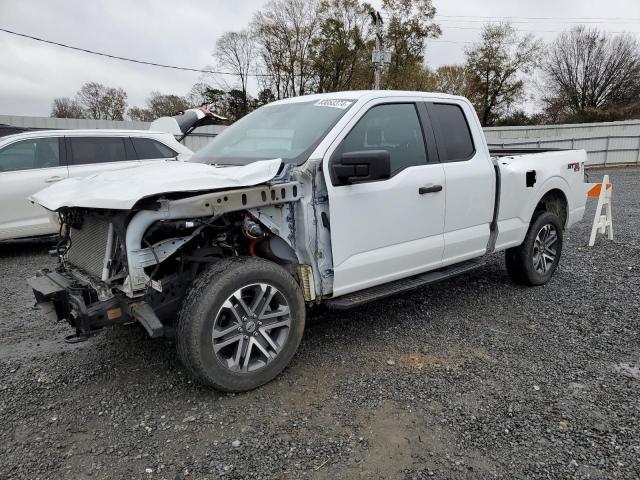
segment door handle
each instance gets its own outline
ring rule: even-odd
[[[64,179],[66,177],[60,176],[53,176],[48,178],[44,181],[47,183],[53,183]]]
[[[430,193],[434,193],[442,191],[443,188],[442,185],[431,185],[433,186],[428,186],[420,187],[419,190],[419,194],[421,195]]]

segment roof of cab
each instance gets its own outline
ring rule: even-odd
[[[339,99],[359,101],[360,100],[365,101],[377,98],[394,97],[415,97],[432,98],[469,101],[466,98],[437,92],[411,91],[389,90],[356,90],[352,91],[344,91],[328,93],[306,95],[302,96],[286,98],[272,103],[273,104],[279,104],[315,101],[325,99]]]

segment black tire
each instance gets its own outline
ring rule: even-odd
[[[235,257],[221,260],[200,273],[187,293],[177,320],[176,337],[178,356],[185,367],[195,379],[206,385],[222,391],[237,392],[254,389],[270,381],[283,371],[295,354],[303,334],[305,322],[305,303],[299,286],[291,274],[275,263],[253,257]],[[242,322],[236,314],[244,311],[241,303],[232,303],[248,289],[259,288],[272,287],[274,302],[276,297],[287,303],[289,324],[285,327],[278,327],[280,337],[285,339],[272,351],[261,329],[268,328],[255,326],[251,334],[247,329],[250,323],[261,324],[263,323],[242,317]],[[243,341],[249,348],[249,358],[252,352],[252,344],[256,352],[263,357],[254,371],[242,371],[242,361],[236,361],[237,365],[230,366],[229,362],[241,359]],[[214,342],[226,343],[233,335],[242,337],[236,344],[214,351]],[[232,332],[214,341],[214,335],[238,325],[238,333]],[[235,353],[228,358],[221,358],[221,352],[228,348],[236,348]],[[256,345],[260,339],[266,349],[273,358],[266,357]],[[221,331],[219,322],[227,322]],[[271,313],[263,310],[266,317]],[[239,322],[232,325],[231,320]],[[269,297],[266,292],[263,298]]]
[[[539,286],[548,282],[557,268],[561,256],[563,241],[563,229],[559,218],[555,213],[545,212],[537,216],[531,223],[524,240],[520,246],[508,249],[506,253],[506,265],[508,273],[515,283],[532,286]],[[540,236],[544,231],[556,233],[556,240],[550,247],[555,254],[552,261],[548,260],[550,250],[544,250],[546,256],[540,259],[540,249],[544,247],[544,242],[540,242]],[[544,267],[540,262],[545,263]],[[550,242],[553,237],[549,237]]]

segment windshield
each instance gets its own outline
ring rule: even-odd
[[[281,158],[284,163],[303,164],[312,151],[326,134],[353,104],[354,100],[322,99],[324,100],[282,104],[268,105],[261,107],[228,127],[207,145],[194,154],[190,161],[203,163],[227,165],[245,165],[258,160]]]

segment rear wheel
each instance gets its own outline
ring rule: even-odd
[[[305,321],[305,305],[299,286],[288,272],[276,264],[257,258],[240,257],[222,260],[202,272],[188,293],[179,316],[176,332],[179,357],[190,373],[202,383],[224,391],[243,391],[255,388],[271,380],[281,372],[291,360],[301,340]]]
[[[524,240],[520,246],[506,250],[506,264],[508,273],[516,283],[534,286],[544,284],[548,282],[557,268],[561,255],[563,240],[563,232],[559,217],[555,213],[545,212],[536,217],[531,224]]]

